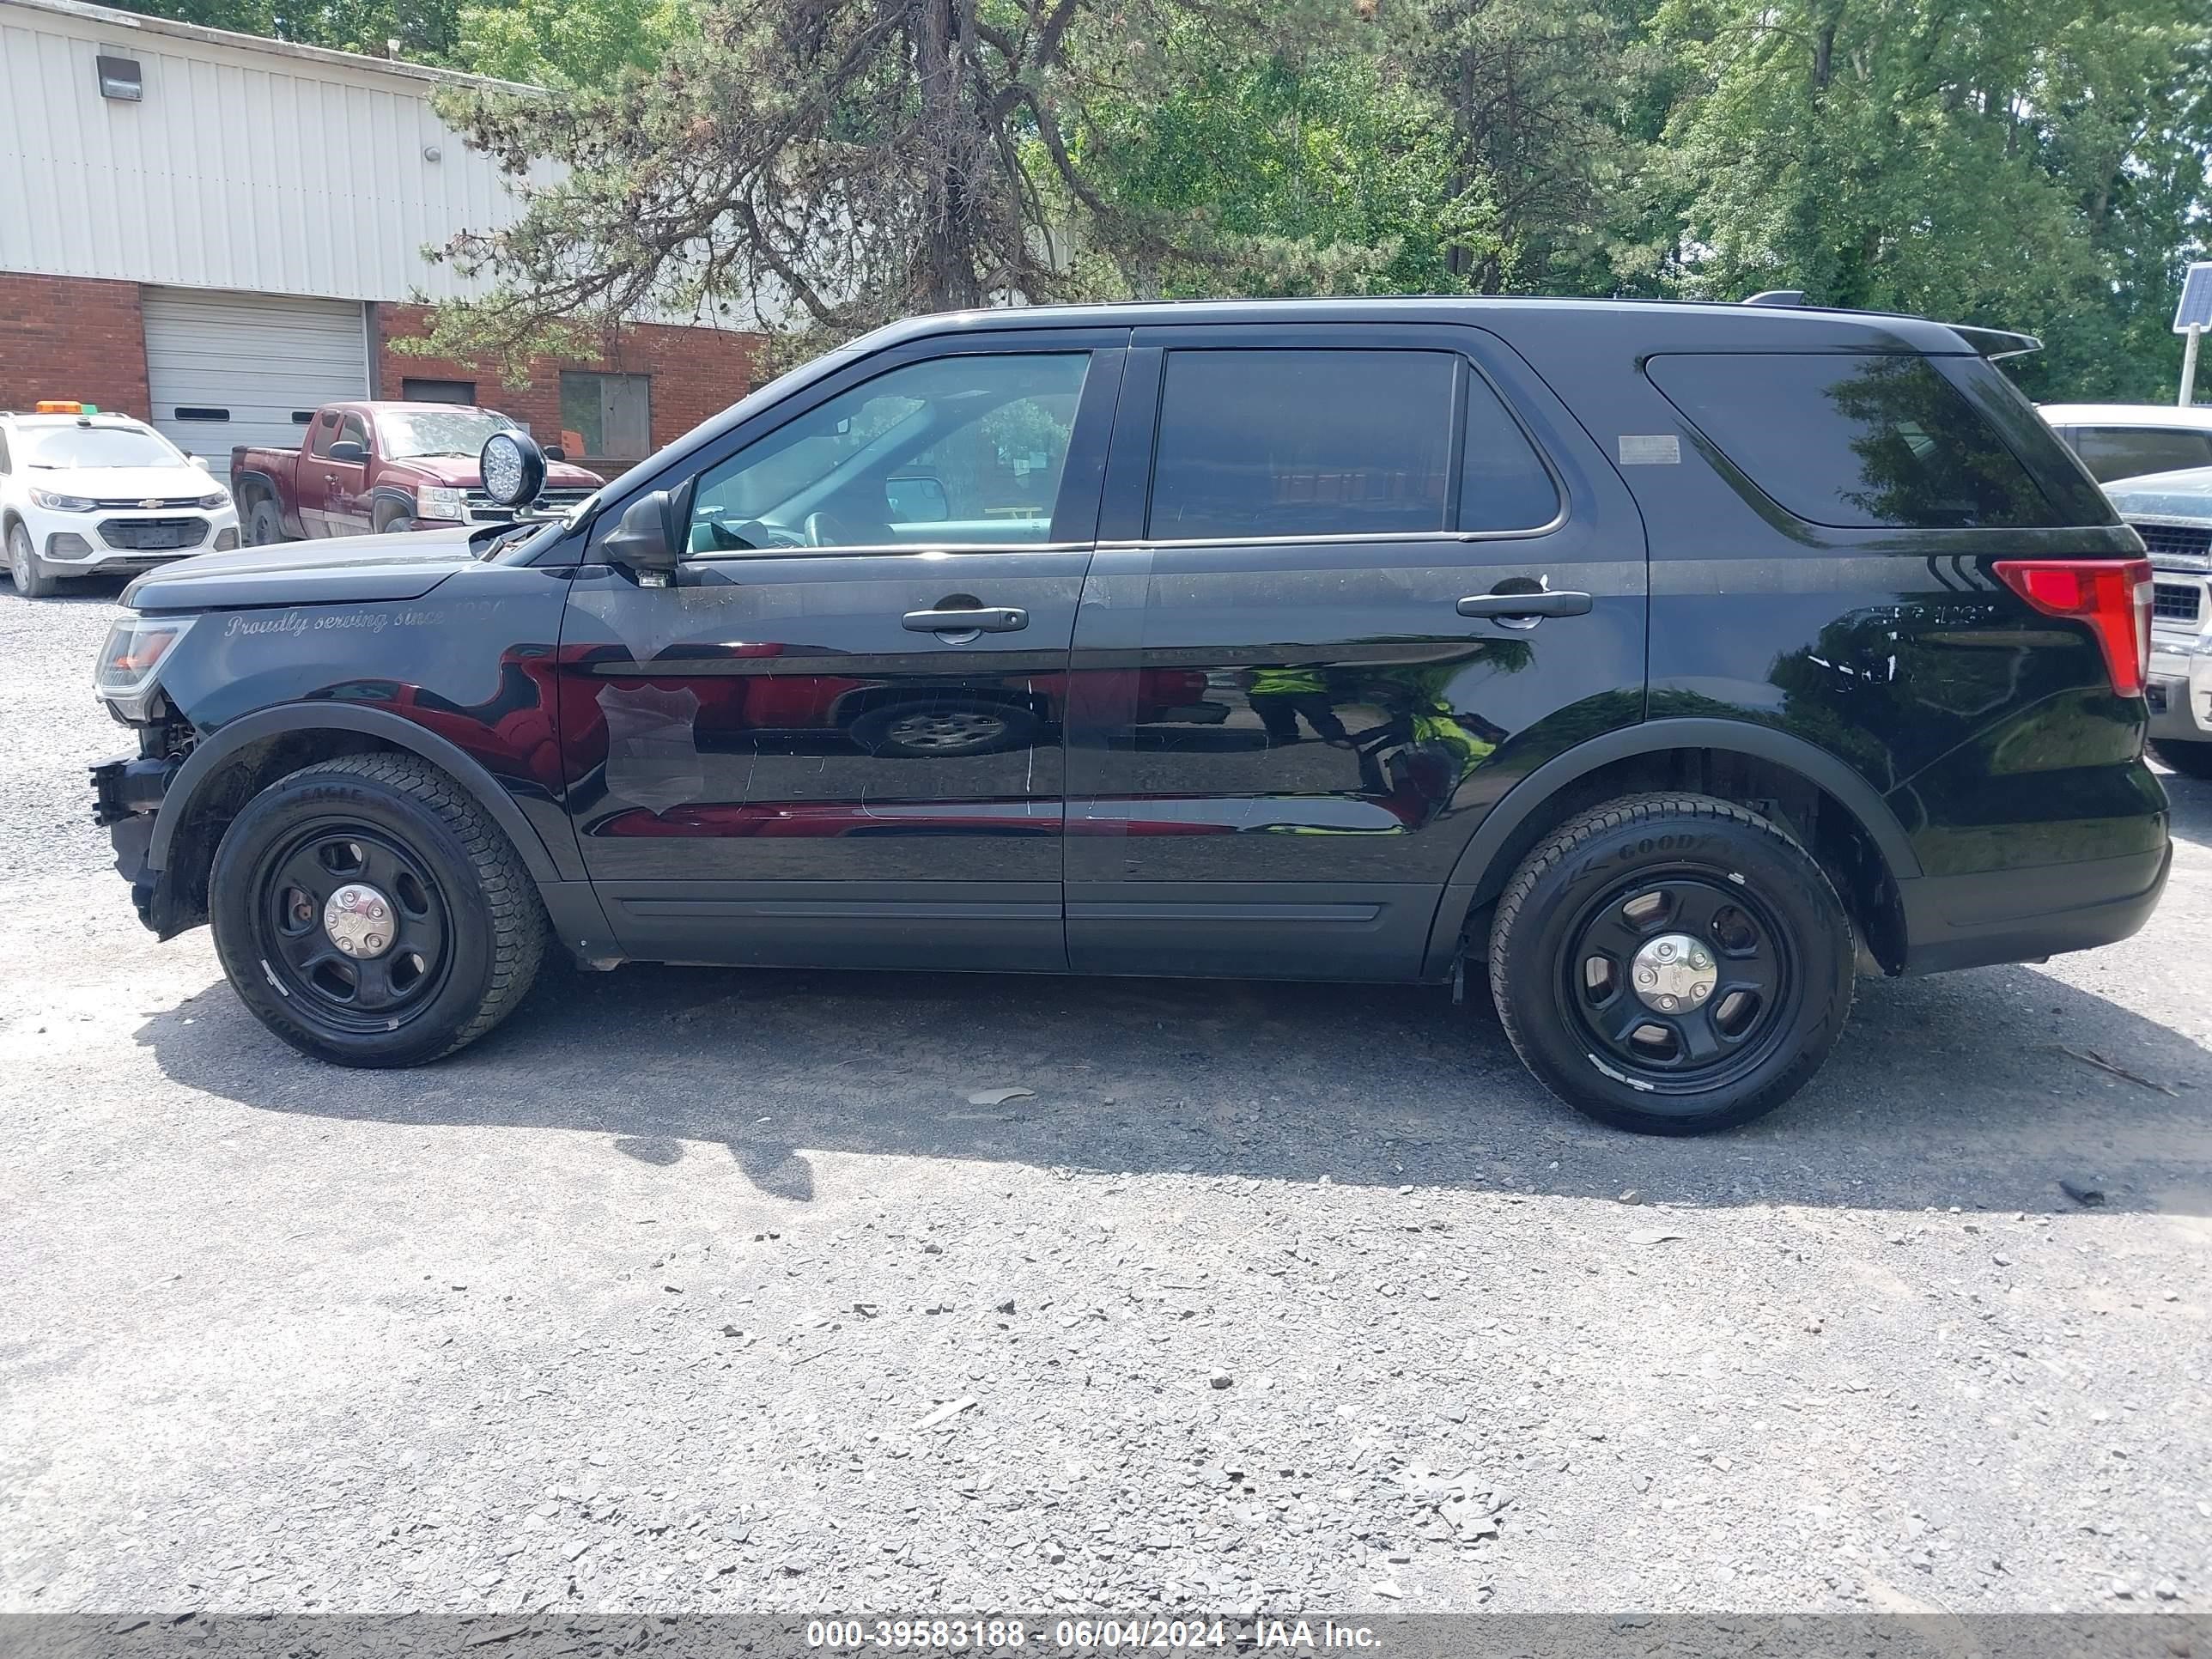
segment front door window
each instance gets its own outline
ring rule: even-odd
[[[959,356],[906,365],[833,398],[703,474],[695,496],[690,538],[694,553],[739,552],[771,547],[1026,546],[1072,539],[1054,531],[1061,480],[1090,357],[1085,353]]]

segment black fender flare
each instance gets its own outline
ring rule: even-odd
[[[517,850],[541,890],[562,880],[553,857],[514,799],[482,764],[449,740],[386,710],[335,702],[304,702],[268,707],[227,723],[196,745],[166,788],[147,856],[149,868],[165,872],[174,838],[199,787],[246,745],[295,732],[337,730],[374,737],[420,757],[453,777],[496,823]]]
[[[410,519],[416,517],[416,497],[411,489],[403,489],[400,486],[380,484],[372,488],[369,496],[372,526],[378,506],[384,504],[402,505]]]
[[[1482,820],[1460,856],[1433,920],[1425,966],[1431,976],[1449,971],[1469,910],[1486,884],[1494,863],[1516,835],[1562,787],[1604,766],[1638,756],[1678,750],[1711,750],[1732,752],[1788,768],[1833,798],[1856,817],[1878,848],[1893,881],[1903,883],[1923,874],[1919,861],[1896,815],[1871,783],[1829,751],[1786,731],[1749,722],[1705,717],[1676,717],[1647,720],[1595,737],[1537,767],[1510,788]]]

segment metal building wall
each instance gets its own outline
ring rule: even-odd
[[[420,251],[463,229],[491,228],[511,221],[516,208],[495,167],[440,123],[430,105],[437,84],[363,60],[182,37],[96,8],[0,1],[0,269],[204,289],[389,301],[465,291],[451,267],[430,264]],[[143,101],[125,103],[100,96],[94,60],[102,52],[137,59],[143,75]]]

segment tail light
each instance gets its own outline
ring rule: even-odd
[[[2099,642],[2114,692],[2124,698],[2142,696],[2148,678],[2153,589],[2152,567],[2146,559],[2124,560],[1999,560],[1994,572],[2030,605],[2045,615],[2086,622]]]

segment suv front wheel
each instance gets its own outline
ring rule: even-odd
[[[506,836],[451,777],[414,757],[376,752],[322,763],[288,775],[252,799],[225,832],[211,869],[210,911],[219,957],[233,988],[269,1030],[301,1052],[337,1064],[369,1068],[417,1065],[457,1050],[489,1030],[524,999],[539,969],[550,928],[531,876]]]
[[[1618,799],[1565,825],[1522,863],[1498,906],[1488,951],[1492,990],[1507,1035],[1524,1063],[1554,1095],[1594,1118],[1634,1131],[1680,1135],[1741,1125],[1781,1104],[1813,1077],[1840,1033],[1852,1000],[1855,947],[1850,921],[1826,875],[1796,842],[1765,818],[1730,802],[1690,793]]]

